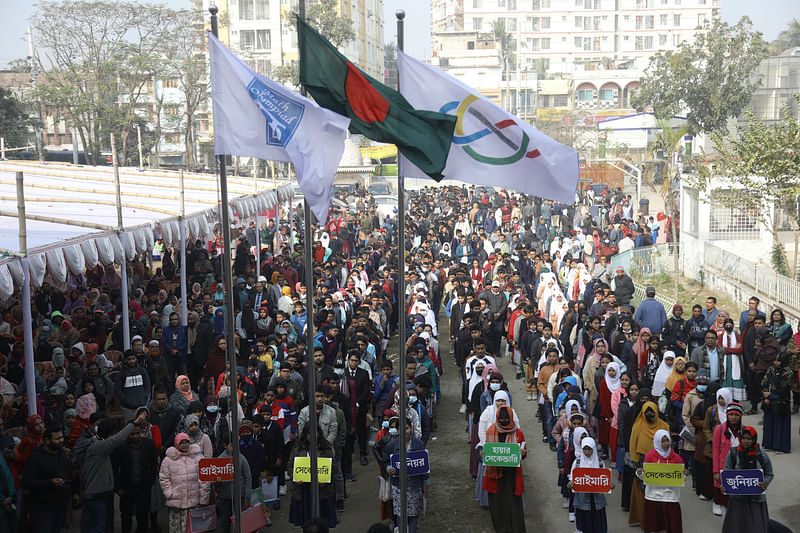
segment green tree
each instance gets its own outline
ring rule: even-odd
[[[779,54],[783,51],[791,48],[800,47],[800,19],[794,17],[788,24],[787,29],[781,32],[778,36],[777,40],[771,44],[771,52],[775,54]]]
[[[101,150],[109,144],[108,133],[117,132],[124,149],[136,118],[136,111],[147,94],[146,88],[153,75],[153,66],[163,59],[161,52],[176,30],[178,18],[175,11],[165,7],[126,0],[78,1],[40,1],[31,19],[36,41],[45,52],[45,60],[39,59],[42,72],[39,85],[41,100],[60,112],[59,118],[76,127],[90,162],[98,164]]]
[[[339,0],[315,0],[307,5],[306,16],[306,21],[324,37],[335,46],[339,48],[354,40],[356,36],[352,20],[340,15],[338,10]],[[280,82],[295,87],[300,87],[299,76],[299,68],[296,61],[291,61],[285,64],[272,69],[272,78]],[[296,32],[297,28],[294,12],[289,18],[287,24],[291,31]]]
[[[684,178],[713,202],[717,202],[755,217],[766,231],[772,234],[777,249],[774,254],[779,253],[792,278],[796,279],[800,270],[798,266],[798,247],[800,240],[800,121],[792,112],[791,106],[785,105],[782,120],[768,125],[756,119],[751,111],[746,114],[750,125],[736,137],[727,133],[714,135],[714,142],[718,157],[720,176],[707,170]],[[790,259],[780,240],[778,232],[787,230],[793,233],[794,251]],[[714,187],[722,181],[729,190],[722,190]],[[780,210],[782,217],[775,216],[773,209]],[[778,265],[782,261],[772,261]]]
[[[33,139],[32,122],[22,102],[7,88],[0,87],[0,137],[4,138],[5,147],[18,147],[30,145]]]
[[[743,17],[736,25],[730,25],[717,19],[703,28],[692,42],[683,41],[676,51],[660,52],[652,57],[645,75],[640,82],[640,88],[632,97],[632,104],[639,112],[652,109],[658,118],[665,119],[680,113],[686,113],[690,130],[695,133],[723,131],[729,118],[739,116],[749,103],[753,92],[760,85],[760,80],[752,77],[755,68],[767,54],[767,47],[760,32],[753,30],[749,17]]]
[[[7,70],[12,72],[25,73],[31,72],[31,68],[30,61],[25,58],[18,58],[8,62],[7,66]]]

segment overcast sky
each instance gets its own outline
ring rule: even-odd
[[[751,0],[722,0],[722,18],[729,22],[736,22],[742,15],[748,15],[767,40],[773,40],[792,18],[800,18],[800,0],[762,0],[756,3]],[[411,55],[426,60],[430,55],[429,8],[429,0],[384,0],[384,42],[390,42],[396,40],[396,26],[395,11],[401,8],[406,11],[405,37],[406,51]],[[2,0],[4,22],[0,26],[0,67],[17,58],[24,58],[28,53],[26,30],[29,18],[34,9],[32,0]],[[188,8],[191,4],[189,0],[164,0],[167,5],[177,8]]]

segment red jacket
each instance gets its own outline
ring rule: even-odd
[[[523,494],[525,489],[523,471],[521,467],[517,467],[516,470],[516,474],[514,495],[519,496]],[[484,477],[482,486],[483,490],[487,491],[488,493],[497,494],[498,488],[498,480],[487,477]],[[525,439],[524,434],[520,429],[516,429],[516,442],[520,444],[522,449],[525,444]],[[512,470],[512,467],[508,467],[509,470]]]

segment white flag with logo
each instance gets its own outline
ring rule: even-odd
[[[214,146],[216,155],[234,155],[293,163],[300,187],[319,223],[324,224],[327,220],[333,182],[343,153],[349,118],[320,107],[314,102],[255,72],[208,32],[211,73],[211,89],[213,102]]]
[[[477,185],[497,186],[569,204],[574,202],[579,173],[579,159],[577,151],[559,143],[501,108],[470,87],[440,70],[398,51],[398,70],[401,93],[414,108],[451,114],[457,117],[455,131],[444,174],[444,179],[454,179]],[[403,157],[403,174],[408,177],[428,177]]]

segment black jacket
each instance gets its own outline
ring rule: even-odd
[[[354,377],[353,377],[349,368],[348,368],[345,373],[347,377],[353,380],[356,386],[356,400],[359,406],[359,411],[368,407],[368,401],[371,383],[367,372],[361,368],[357,368]]]
[[[26,462],[22,477],[22,486],[31,492],[30,503],[32,508],[53,508],[66,507],[70,493],[71,466],[69,457],[63,448],[54,453],[47,451],[43,445],[34,450]],[[51,482],[52,478],[61,478],[66,482],[60,487],[54,487]]]
[[[198,323],[194,326],[197,330],[194,343],[190,346],[191,352],[191,356],[199,367],[203,368],[207,361],[209,351],[213,343],[213,333],[210,325],[202,321],[198,321]],[[188,327],[187,329],[187,339],[188,337]]]
[[[156,478],[158,465],[156,449],[153,440],[146,438],[142,438],[138,449],[133,447],[128,439],[115,450],[111,457],[113,469],[115,490],[121,489],[127,491],[139,487],[144,487],[148,489],[152,486]],[[134,467],[137,467],[138,477],[138,482],[134,481]],[[137,453],[141,453],[137,459],[133,456]]]

